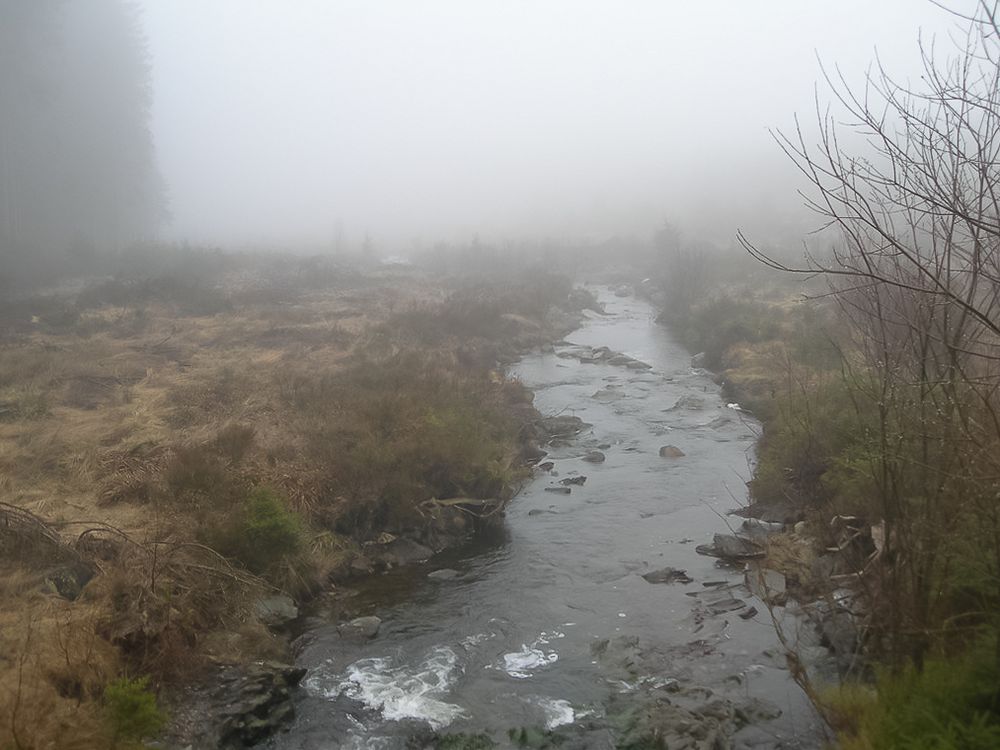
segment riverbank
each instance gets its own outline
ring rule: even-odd
[[[502,510],[527,461],[540,455],[529,433],[538,420],[528,392],[493,369],[527,347],[559,338],[592,299],[575,293],[567,280],[543,274],[484,283],[470,278],[443,284],[411,269],[365,268],[319,260],[295,262],[204,256],[155,274],[84,282],[6,303],[0,357],[0,454],[3,460],[3,651],[14,656],[0,664],[1,699],[13,747],[41,746],[74,725],[75,747],[104,747],[154,733],[163,719],[153,708],[145,726],[122,728],[109,687],[120,683],[129,700],[143,701],[153,688],[184,713],[170,686],[193,684],[211,666],[287,658],[286,643],[273,629],[296,614],[295,605],[332,582],[411,562],[460,542]],[[298,677],[278,667],[234,676],[238,693],[267,682],[280,693]],[[204,728],[175,726],[177,739]],[[149,683],[120,681],[147,674]]]
[[[995,646],[995,623],[989,612],[993,602],[996,541],[990,530],[995,510],[980,494],[993,492],[994,480],[977,471],[966,450],[985,450],[992,440],[957,416],[983,399],[976,387],[950,388],[928,374],[940,367],[930,333],[919,339],[920,325],[935,325],[906,317],[905,335],[893,317],[853,290],[798,289],[795,277],[708,282],[695,301],[676,305],[661,297],[662,319],[695,353],[693,363],[713,370],[731,399],[757,416],[764,426],[744,515],[777,525],[744,542],[754,553],[749,574],[775,589],[774,604],[791,600],[812,619],[820,644],[834,651],[833,668],[824,668],[814,649],[782,634],[801,682],[845,748],[906,746],[925,739],[936,747],[990,747],[995,743],[1000,719],[990,703],[995,695],[995,668],[972,665]],[[965,465],[969,474],[959,479],[955,466]]]

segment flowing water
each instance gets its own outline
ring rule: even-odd
[[[527,355],[512,372],[536,392],[535,406],[545,414],[573,414],[594,425],[550,452],[553,472],[540,472],[510,504],[503,528],[496,536],[423,565],[382,575],[363,585],[351,605],[358,614],[375,614],[384,620],[377,638],[363,643],[339,638],[334,621],[311,617],[298,663],[309,669],[291,730],[272,741],[275,748],[406,747],[407,739],[429,732],[487,732],[504,747],[509,729],[524,726],[553,729],[570,737],[572,747],[614,747],[616,707],[643,700],[646,690],[669,687],[679,696],[714,696],[736,701],[759,696],[781,708],[781,716],[756,727],[742,747],[812,747],[817,743],[815,717],[785,668],[768,610],[742,586],[742,572],[695,553],[695,547],[740,521],[724,514],[744,501],[758,426],[748,415],[725,403],[709,376],[690,367],[690,357],[653,318],[654,310],[644,302],[599,291],[608,315],[593,315],[552,352]],[[575,346],[608,346],[653,366],[646,371],[583,362],[570,356]],[[668,566],[686,570],[692,583],[650,584],[641,574]],[[545,491],[581,474],[587,481],[567,494]],[[601,446],[606,462],[586,463],[581,457]],[[680,447],[683,458],[659,457],[663,445]],[[761,613],[744,620],[752,605]],[[456,572],[427,577],[441,568]]]

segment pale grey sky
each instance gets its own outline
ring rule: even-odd
[[[168,237],[218,243],[331,243],[339,222],[347,239],[357,243],[367,230],[383,248],[395,251],[444,238],[598,237],[612,233],[650,233],[664,217],[726,236],[745,215],[758,217],[796,202],[794,176],[768,135],[767,128],[790,126],[795,112],[810,114],[819,71],[816,54],[858,78],[878,48],[891,70],[917,75],[917,31],[946,37],[955,21],[927,0],[617,0],[354,0],[141,0],[154,71],[154,135],[174,214]],[[968,9],[975,0],[956,1],[952,7]]]

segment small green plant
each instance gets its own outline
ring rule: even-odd
[[[280,495],[270,488],[258,487],[252,491],[237,514],[228,522],[214,532],[207,535],[207,541],[222,554],[239,560],[249,570],[258,574],[266,574],[285,560],[297,557],[302,552],[304,536],[302,522],[296,514],[288,509]]]
[[[149,677],[133,678],[122,678],[109,684],[104,690],[104,703],[107,719],[112,733],[113,747],[124,747],[137,745],[143,739],[153,736],[162,729],[166,721],[166,716],[158,707],[156,697],[148,688]]]

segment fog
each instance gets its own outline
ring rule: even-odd
[[[694,232],[730,237],[737,224],[787,220],[798,205],[795,178],[767,131],[790,126],[796,112],[811,116],[821,60],[859,82],[877,50],[888,68],[903,77],[919,75],[917,37],[947,36],[955,20],[932,3],[912,0],[817,2],[778,0],[751,2],[348,2],[256,0],[143,0],[142,21],[153,63],[153,134],[172,209],[167,237],[214,243],[348,245],[369,234],[380,247],[402,251],[441,239],[555,237],[592,239],[612,234],[648,233],[666,218]]]

